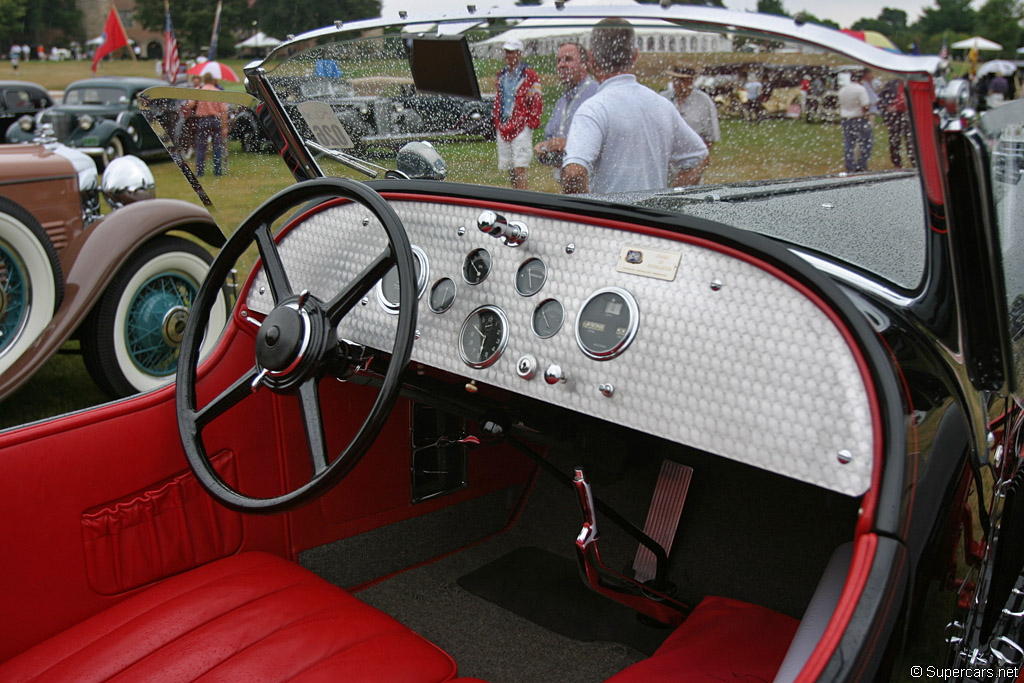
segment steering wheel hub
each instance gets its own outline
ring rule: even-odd
[[[300,362],[309,341],[309,332],[308,315],[294,304],[284,304],[274,309],[265,319],[257,335],[255,353],[259,366],[272,372],[286,372]]]

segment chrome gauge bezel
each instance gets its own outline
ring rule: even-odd
[[[430,293],[428,297],[428,308],[433,312],[439,314],[446,312],[453,306],[458,294],[458,285],[451,277],[442,277],[431,286]],[[433,298],[435,292],[440,284],[446,281],[450,283],[454,289],[451,299],[447,306],[435,308]]]
[[[548,339],[554,336],[561,328],[564,324],[565,320],[565,307],[560,300],[553,298],[549,298],[540,302],[534,309],[531,319],[531,329],[537,338],[544,339]],[[547,335],[542,335],[537,329],[537,316],[542,308],[551,302],[557,303],[561,311],[561,317],[558,325]]]
[[[595,360],[610,360],[620,355],[629,347],[636,335],[639,328],[639,307],[635,298],[627,290],[613,286],[599,289],[591,294],[582,304],[576,317],[574,332],[577,344],[581,351],[588,357]],[[613,347],[605,351],[597,351],[587,348],[581,336],[580,328],[586,308],[594,299],[607,294],[614,294],[620,296],[625,302],[629,311],[629,321],[626,333],[620,341]]]
[[[426,253],[419,246],[413,245],[411,247],[415,261],[420,264],[420,271],[417,277],[417,299],[421,298],[425,291],[427,283],[429,279],[429,262]],[[384,285],[384,278],[382,277],[375,286],[378,302],[385,311],[391,314],[398,314],[401,306],[397,303],[391,302],[384,293],[383,289]],[[389,269],[388,274],[392,271]]]
[[[460,329],[458,340],[458,346],[459,356],[466,365],[479,369],[491,366],[501,357],[507,345],[509,334],[509,326],[508,319],[504,312],[496,306],[488,304],[477,307],[465,319]],[[471,360],[467,355],[464,348],[464,337],[468,326],[476,316],[486,310],[495,313],[501,322],[501,336],[498,346],[494,352],[485,359],[478,361]]]
[[[517,293],[524,297],[530,297],[535,295],[543,288],[546,283],[547,277],[547,265],[540,257],[532,257],[522,262],[515,272],[514,279],[514,287]],[[520,275],[529,267],[535,263],[540,264],[542,277],[540,284],[536,287],[526,291],[520,288]]]
[[[466,255],[461,269],[463,280],[468,284],[472,286],[478,285],[485,281],[490,274],[493,267],[493,258],[491,254],[486,248],[481,247],[472,250]],[[470,279],[467,275],[467,267],[470,262],[471,257],[480,253],[486,254],[487,258],[487,268],[485,273],[476,280]]]

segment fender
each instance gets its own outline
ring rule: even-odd
[[[0,379],[0,401],[26,382],[40,365],[50,358],[77,329],[130,255],[148,240],[173,230],[187,232],[213,247],[219,248],[227,240],[207,210],[184,201],[172,199],[151,199],[128,205],[114,212],[78,235],[61,254],[61,266],[65,273],[65,298],[60,308],[29,350],[20,357]]]

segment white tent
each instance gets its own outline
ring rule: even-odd
[[[976,36],[953,43],[950,47],[954,49],[966,49],[989,50],[1000,50],[1004,47],[1000,44],[980,36]]]
[[[252,49],[271,48],[280,45],[283,41],[267,35],[261,31],[259,31],[249,38],[241,42],[235,44],[235,47],[239,49],[254,48]]]

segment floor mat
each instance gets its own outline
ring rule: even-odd
[[[457,584],[472,593],[558,634],[584,642],[603,641],[623,643],[650,655],[670,633],[670,629],[650,626],[639,622],[634,611],[601,596],[587,587],[580,578],[575,562],[536,547],[523,547],[515,550],[459,578]]]

